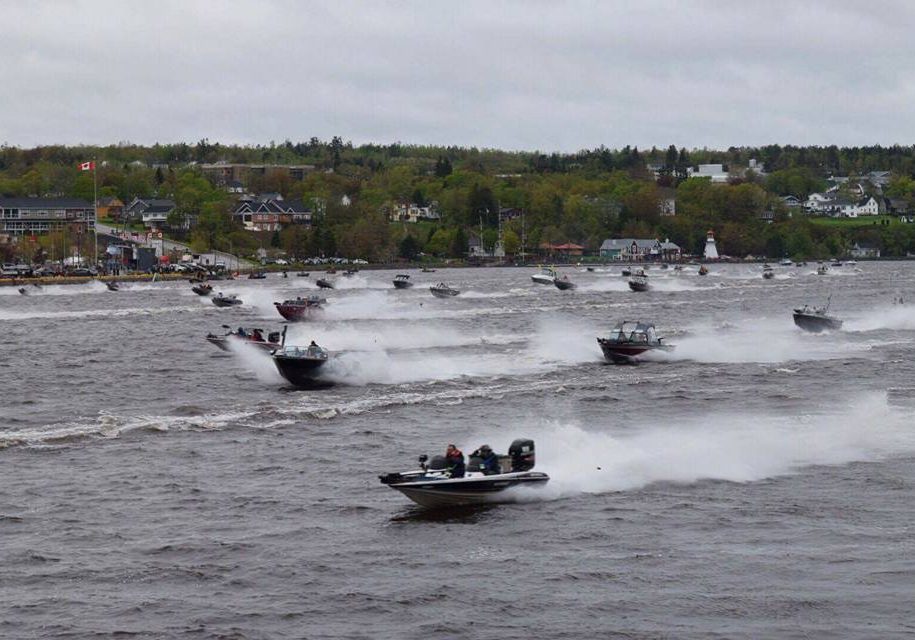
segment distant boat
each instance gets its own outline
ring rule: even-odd
[[[202,283],[196,285],[192,287],[192,291],[198,295],[202,296],[206,296],[210,294],[213,289],[212,285],[206,283]]]
[[[778,263],[782,266],[791,266],[794,264],[793,263],[790,259],[786,258],[782,260]]]
[[[628,284],[631,290],[637,292],[644,292],[649,290],[650,288],[648,277],[644,270],[640,270],[633,274],[628,282]]]
[[[633,274],[630,268],[623,268],[621,271],[621,276],[625,277],[629,277]]]
[[[818,266],[817,271],[816,270],[817,275],[827,275],[829,268],[826,264],[820,264],[822,265]]]
[[[297,272],[296,275],[298,277],[309,277],[310,275],[310,273],[309,272],[299,271],[301,272]]]
[[[248,274],[248,279],[267,279],[267,274],[263,271],[256,271]]]
[[[314,283],[320,288],[334,289],[334,284],[330,281],[325,278],[320,278]]]
[[[274,302],[275,307],[280,315],[287,320],[292,322],[305,320],[312,316],[314,313],[322,310],[322,306],[326,303],[326,299],[313,295],[306,298],[300,297],[293,299],[289,299],[282,302]]]
[[[261,329],[255,328],[247,328],[239,327],[238,331],[230,331],[224,335],[208,334],[206,339],[223,351],[230,351],[232,342],[240,344],[249,344],[268,352],[271,352],[281,347],[279,331],[269,333],[267,337],[264,337]],[[222,326],[228,329],[228,324]]]
[[[394,277],[393,283],[394,287],[398,289],[404,289],[412,287],[414,283],[410,281],[410,276],[407,274],[399,274]]]
[[[624,321],[617,324],[613,329],[609,337],[597,339],[606,360],[618,364],[626,364],[635,362],[638,356],[651,351],[669,351],[673,349],[672,345],[664,343],[662,338],[657,336],[654,325],[646,322]]]
[[[460,291],[442,282],[434,286],[430,287],[430,291],[434,297],[445,298],[454,297],[459,295]]]
[[[541,267],[540,272],[531,276],[532,281],[537,284],[552,285],[558,276],[558,275],[554,267]]]
[[[703,276],[707,275],[709,273],[709,269],[704,265],[701,265],[698,271],[698,275]]]
[[[433,273],[437,270],[424,267],[421,270],[421,272],[426,273]]]
[[[805,331],[817,333],[828,330],[837,330],[842,327],[843,321],[833,316],[828,315],[829,301],[828,299],[826,306],[821,308],[811,307],[805,304],[803,307],[794,309],[793,316],[794,321],[797,326]]]
[[[220,292],[212,299],[213,304],[218,307],[228,307],[241,305],[242,301],[235,294],[225,295]]]
[[[769,264],[765,264],[763,268],[762,277],[765,279],[773,279],[775,275],[773,269]]]
[[[563,290],[572,290],[576,288],[576,285],[569,279],[568,275],[564,275],[554,279],[553,283],[558,289]]]
[[[105,281],[105,284],[109,291],[117,291],[119,290],[119,286],[117,282],[113,281]]]

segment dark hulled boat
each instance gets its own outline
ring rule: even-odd
[[[407,274],[399,274],[394,277],[393,283],[394,287],[398,289],[404,289],[412,287],[414,283],[410,281],[410,276]]]
[[[274,304],[279,314],[288,321],[301,321],[307,319],[316,312],[320,311],[326,302],[326,298],[322,298],[318,296],[312,295],[307,297],[298,297],[294,299],[289,299],[282,302],[275,302]]]
[[[213,292],[213,288],[211,284],[205,283],[201,283],[193,286],[192,291],[196,294],[202,296],[206,296]]]
[[[639,270],[630,277],[628,284],[632,291],[641,292],[648,291],[650,287],[647,274],[643,270]]]
[[[459,295],[460,291],[444,283],[439,283],[429,288],[433,296],[441,298],[447,298]]]
[[[105,281],[106,288],[110,291],[117,291],[119,290],[119,286],[117,282],[113,281]]]
[[[267,279],[267,274],[263,271],[255,271],[248,274],[248,279]]]
[[[662,343],[663,339],[657,336],[654,324],[635,321],[624,321],[617,324],[608,338],[596,338],[607,361],[617,364],[627,364],[635,362],[641,355],[653,351],[669,351],[673,349],[673,345]]]
[[[572,290],[576,288],[576,285],[569,278],[567,274],[562,276],[556,277],[553,281],[554,286],[561,290]]]
[[[318,370],[328,361],[329,353],[324,349],[313,342],[307,347],[290,346],[284,345],[273,353],[273,360],[281,376],[295,386],[305,388],[313,387],[321,382],[317,379]]]
[[[837,330],[842,327],[843,321],[828,314],[829,303],[825,307],[821,308],[811,307],[805,304],[803,307],[794,309],[793,315],[794,323],[800,328],[809,332],[818,333],[829,330]]]
[[[769,264],[765,264],[763,268],[762,277],[765,279],[773,279],[775,275],[773,268]]]
[[[334,289],[334,284],[330,281],[325,278],[320,278],[316,280],[315,284],[320,288]]]
[[[228,307],[241,305],[242,301],[235,294],[225,295],[220,292],[214,297],[212,299],[213,304],[218,307]]]
[[[420,469],[412,471],[389,473],[378,476],[381,483],[399,491],[418,504],[429,508],[462,506],[484,504],[510,500],[512,494],[506,490],[518,487],[543,487],[549,480],[547,473],[532,471],[535,460],[533,440],[518,439],[512,442],[507,456],[499,456],[501,473],[485,475],[480,469],[480,459],[471,457],[465,475],[461,477],[451,477],[444,456],[435,456],[427,466],[428,456],[419,456]]]

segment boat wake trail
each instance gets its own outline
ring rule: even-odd
[[[821,338],[835,334],[812,335],[801,331],[789,323],[791,319],[783,321],[757,321],[752,327],[734,326],[723,332],[720,328],[704,327],[689,335],[669,338],[669,342],[677,346],[672,352],[656,354],[656,358],[670,361],[689,360],[708,363],[777,363],[801,360],[824,360],[842,356],[857,351],[865,351],[868,346],[832,339],[826,340]]]
[[[891,406],[884,392],[860,396],[842,411],[798,416],[729,414],[717,413],[700,416],[672,427],[653,426],[634,432],[619,432],[615,423],[597,425],[605,431],[586,430],[573,424],[547,423],[535,428],[525,427],[524,435],[534,438],[537,444],[537,469],[549,473],[552,479],[545,489],[522,495],[521,499],[553,499],[583,493],[601,493],[631,490],[661,482],[688,484],[707,479],[737,482],[750,482],[792,473],[813,465],[838,465],[915,453],[915,434],[911,411]],[[504,449],[508,445],[502,428],[499,433],[480,434],[471,441],[487,441]]]
[[[858,318],[849,319],[845,324],[845,328],[851,331],[871,331],[883,329],[898,330],[915,330],[915,305],[902,305],[888,305],[871,309],[868,313]]]

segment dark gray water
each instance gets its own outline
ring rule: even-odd
[[[915,430],[915,306],[892,304],[900,294],[915,303],[915,264],[868,263],[816,276],[813,268],[777,268],[777,279],[764,281],[759,266],[720,266],[709,277],[653,271],[654,291],[632,294],[616,269],[592,273],[567,270],[580,287],[572,293],[530,283],[531,269],[456,270],[414,275],[419,284],[407,292],[391,289],[392,272],[366,272],[337,282],[324,320],[292,327],[291,342],[314,339],[338,354],[325,373],[337,386],[321,391],[290,390],[260,353],[223,354],[202,339],[224,323],[280,327],[272,302],[314,288],[302,277],[224,284],[247,303],[240,309],[217,309],[183,283],[131,284],[111,293],[100,284],[48,287],[27,297],[0,287],[0,599],[4,603],[0,638],[281,638],[719,638],[902,637],[915,633],[912,615]],[[545,490],[510,503],[463,511],[426,512],[377,482],[377,473],[412,468],[417,453],[438,453],[452,440],[468,452],[485,441],[501,451],[518,435],[536,439],[539,467],[553,478]],[[595,338],[621,318],[652,320],[677,348],[665,361],[624,367],[604,365]],[[824,335],[804,334],[793,326],[789,309],[805,302],[822,304],[829,294],[844,329]],[[456,299],[436,300],[426,286],[447,280],[465,292]]]

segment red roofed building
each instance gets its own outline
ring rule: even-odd
[[[539,247],[541,251],[551,255],[574,256],[582,256],[584,253],[584,247],[573,243],[556,244],[550,243],[541,243]]]

